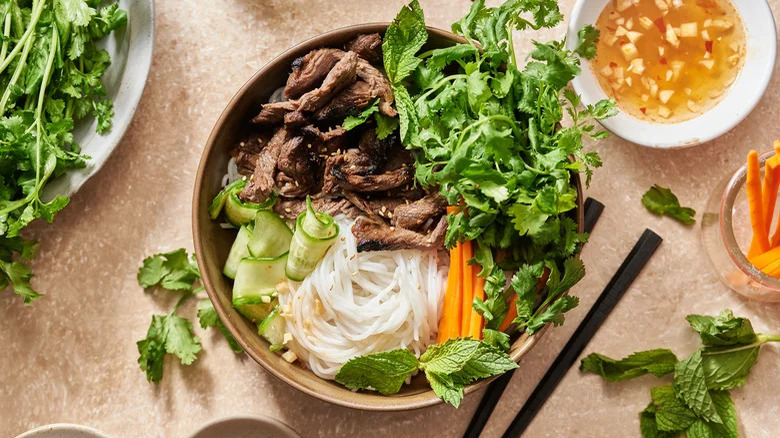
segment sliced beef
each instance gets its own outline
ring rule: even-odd
[[[389,190],[409,184],[413,182],[413,170],[405,166],[391,171],[378,174],[359,175],[353,174],[336,174],[335,176],[339,186],[345,190],[360,192],[377,192]]]
[[[339,92],[350,85],[355,82],[358,64],[358,57],[356,53],[352,52],[347,52],[332,68],[324,79],[321,86],[305,93],[300,99],[300,103],[298,111],[305,112],[313,112],[325,104],[334,96]]]
[[[341,149],[345,149],[344,145],[347,131],[340,126],[326,131],[323,131],[313,125],[307,125],[301,128],[301,132],[307,140],[311,141],[318,154],[331,154]]]
[[[389,151],[393,146],[393,139],[389,137],[382,140],[378,140],[375,129],[368,129],[362,135],[358,144],[358,149],[370,158],[370,160],[378,167],[383,165],[387,160]]]
[[[379,173],[380,166],[367,154],[359,149],[349,149],[345,153],[329,157],[326,162],[323,178],[324,182],[323,192],[333,194],[341,191],[364,192],[374,192],[387,191],[413,183],[413,169],[408,161],[403,161],[395,159],[387,161],[399,161],[397,167],[389,168],[386,163]]]
[[[361,110],[369,106],[376,97],[373,93],[371,86],[365,81],[358,81],[337,95],[329,102],[313,114],[313,119],[318,122],[330,122],[341,123],[346,116],[358,113]]]
[[[314,209],[333,216],[340,214],[344,214],[348,217],[355,218],[361,214],[361,211],[345,198],[313,198],[312,203]],[[281,198],[276,203],[273,208],[276,213],[288,220],[295,220],[302,211],[306,210],[306,203],[304,198]]]
[[[298,98],[305,93],[312,90],[320,85],[331,70],[335,65],[343,56],[345,52],[339,49],[326,48],[311,51],[304,56],[293,61],[292,66],[292,72],[289,76],[284,91],[284,96],[290,99]]]
[[[253,172],[256,165],[258,156],[265,145],[266,140],[258,136],[246,137],[243,141],[242,141],[233,149],[232,154],[236,161],[238,172],[242,175],[251,175]]]
[[[241,191],[240,196],[243,200],[253,202],[262,202],[267,198],[274,186],[274,181],[276,173],[277,160],[284,145],[289,139],[290,134],[286,128],[281,127],[274,135],[260,152],[256,160],[256,165],[252,174],[245,188]]]
[[[316,185],[317,166],[317,156],[302,136],[295,136],[284,144],[280,151],[277,164],[278,171],[283,173],[284,177],[281,182],[282,194],[286,196],[300,196],[305,194]]]
[[[306,196],[311,190],[311,186],[306,186],[302,185],[296,180],[282,172],[278,172],[275,178],[276,185],[279,189],[279,195],[288,198],[292,198]]]
[[[251,121],[252,123],[260,125],[273,125],[282,123],[286,114],[297,110],[299,105],[297,101],[282,101],[280,102],[275,102],[262,105],[259,113]]]
[[[372,98],[380,97],[379,108],[381,113],[391,117],[397,116],[397,112],[392,106],[394,97],[390,82],[384,74],[365,60],[359,60],[357,68],[357,76],[364,81],[370,86]]]
[[[369,156],[358,149],[347,149],[344,153],[334,155],[326,159],[323,177],[323,193],[334,194],[341,192],[341,183],[346,181],[347,176],[359,176],[368,175],[376,171],[377,167],[372,161]]]
[[[344,46],[346,50],[355,52],[362,58],[372,63],[376,63],[382,59],[382,37],[377,33],[372,34],[361,34]]]
[[[391,222],[394,226],[414,230],[424,229],[426,224],[431,225],[433,220],[444,213],[447,203],[445,199],[436,191],[418,200],[408,204],[402,204],[393,209]]]
[[[447,224],[445,216],[441,218],[433,231],[428,235],[398,227],[389,226],[383,222],[374,221],[361,217],[356,220],[351,230],[357,241],[357,248],[359,252],[368,251],[411,249],[431,249],[443,247]]]

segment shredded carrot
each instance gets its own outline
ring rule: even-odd
[[[473,258],[473,249],[471,241],[467,241],[462,244],[463,249],[462,256],[461,282],[462,286],[462,306],[460,332],[459,334],[462,338],[468,336],[470,328],[470,320],[473,306],[472,305],[474,295],[473,280],[473,266],[467,263]]]
[[[751,223],[753,234],[753,240],[747,257],[752,257],[769,250],[770,248],[767,228],[765,225],[762,203],[762,194],[760,169],[757,152],[752,149],[748,155],[747,166],[746,188],[749,206]]]
[[[467,335],[475,339],[481,339],[482,335],[483,317],[472,307],[471,312],[470,323],[468,333]],[[477,275],[480,270],[475,264],[472,268],[473,272],[474,297],[484,300],[485,296],[484,289],[485,279]]]
[[[780,259],[780,247],[774,247],[774,248],[764,253],[754,257],[748,259],[757,269],[762,270],[773,262]]]
[[[462,303],[461,273],[462,261],[462,245],[458,244],[450,250],[450,266],[448,275],[447,286],[445,293],[442,314],[439,324],[439,329],[436,342],[441,343],[451,338],[457,338],[460,334],[461,315]],[[448,214],[453,211],[458,207],[447,207]]]

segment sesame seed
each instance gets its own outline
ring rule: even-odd
[[[245,142],[240,142],[240,146],[243,146],[241,147],[245,146]]]
[[[388,218],[392,219],[393,215],[392,212],[388,212],[387,214]]]
[[[411,254],[408,256],[408,260],[412,260],[414,256],[415,255]]]
[[[294,183],[296,187],[299,187],[299,183],[296,179],[294,182]]]
[[[381,209],[382,212],[385,212],[387,210],[386,206],[383,205]]]
[[[391,231],[395,231],[395,227],[393,226],[391,226],[390,229]]]
[[[267,304],[271,302],[271,297],[267,295],[264,295],[260,297],[262,302]]]

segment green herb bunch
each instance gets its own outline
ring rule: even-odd
[[[86,156],[80,154],[80,148],[73,140],[72,132],[75,121],[91,115],[97,119],[97,133],[104,133],[110,129],[113,113],[112,102],[106,98],[101,78],[110,63],[108,52],[97,48],[96,42],[111,32],[125,25],[128,17],[116,4],[101,6],[100,0],[37,0],[29,1],[8,0],[0,2],[0,290],[11,284],[28,305],[41,295],[30,286],[31,269],[19,259],[31,259],[34,244],[19,237],[20,230],[39,217],[51,223],[55,214],[69,203],[69,199],[61,195],[49,200],[42,199],[42,191],[48,181],[70,169],[84,167]]]
[[[189,256],[184,248],[170,252],[158,254],[146,258],[139,269],[137,277],[139,284],[145,289],[158,286],[169,291],[180,292],[181,296],[169,314],[163,315],[153,315],[151,323],[145,338],[137,343],[139,354],[138,362],[142,371],[146,372],[147,379],[158,384],[163,377],[163,369],[165,354],[172,354],[179,358],[183,365],[190,365],[197,359],[197,355],[202,349],[199,338],[192,332],[193,325],[189,319],[176,315],[180,305],[203,290],[203,286],[195,288],[195,283],[200,280],[200,272],[194,260],[194,256]],[[210,300],[206,298],[199,301],[197,315],[201,328],[217,327],[226,339],[232,351],[242,353],[243,349],[230,334],[219,318]]]
[[[686,319],[694,330],[700,335],[703,346],[686,359],[678,360],[675,354],[667,348],[636,352],[625,358],[618,360],[594,353],[581,360],[581,370],[598,374],[612,382],[627,380],[647,374],[652,374],[658,377],[673,373],[673,384],[651,388],[652,401],[640,415],[640,428],[644,438],[674,438],[685,432],[688,438],[702,438],[713,437],[736,438],[738,434],[736,411],[728,390],[741,386],[746,382],[752,366],[757,362],[761,345],[770,342],[780,342],[780,334],[756,334],[748,318],[735,317],[730,310],[725,310],[717,316],[688,315]]]
[[[607,137],[606,131],[597,131],[593,122],[616,114],[615,102],[607,99],[581,109],[579,95],[565,88],[580,71],[580,57],[593,58],[599,33],[592,25],[581,29],[575,50],[566,50],[565,41],[535,42],[530,61],[523,66],[515,59],[512,31],[556,26],[562,19],[556,0],[510,0],[495,8],[485,7],[484,0],[475,1],[467,15],[451,28],[468,42],[419,53],[428,39],[422,10],[416,1],[403,8],[387,31],[383,45],[385,69],[393,87],[400,123],[400,134],[406,146],[416,152],[416,182],[425,187],[438,187],[451,205],[462,205],[459,211],[449,215],[446,245],[451,248],[457,241],[476,240],[475,261],[483,267],[479,275],[486,279],[486,300],[475,299],[474,306],[485,318],[487,330],[496,330],[507,314],[510,289],[505,291],[505,269],[521,269],[512,284],[517,295],[518,327],[532,333],[548,322],[563,323],[563,313],[578,305],[576,299],[563,294],[584,276],[584,265],[573,257],[588,236],[578,232],[576,223],[569,214],[576,208],[578,195],[571,176],[582,171],[590,182],[593,168],[602,165],[597,152],[583,152],[583,136],[599,139]],[[536,305],[542,300],[535,286],[543,272],[549,272],[548,292],[542,307]],[[501,251],[502,263],[496,263],[493,256]],[[563,120],[566,113],[572,121]]]

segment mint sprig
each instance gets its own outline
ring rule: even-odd
[[[688,315],[686,319],[701,338],[704,346],[680,362],[670,350],[660,349],[637,352],[619,361],[593,352],[581,361],[581,370],[598,374],[610,381],[622,381],[650,373],[659,377],[674,372],[673,384],[651,389],[652,401],[640,415],[640,429],[644,438],[663,438],[678,437],[684,431],[688,438],[721,437],[736,438],[738,434],[736,411],[728,390],[745,384],[752,366],[756,363],[761,345],[770,342],[780,342],[780,334],[755,334],[749,319],[734,316],[730,310],[725,310],[716,316]]]
[[[465,386],[477,380],[494,376],[515,368],[517,364],[501,349],[484,342],[470,338],[457,338],[430,347],[418,360],[409,350],[401,349],[361,356],[351,359],[337,373],[335,380],[350,389],[373,389],[385,395],[397,393],[405,380],[419,370],[424,372],[435,393],[444,401],[458,407],[464,395]]]

